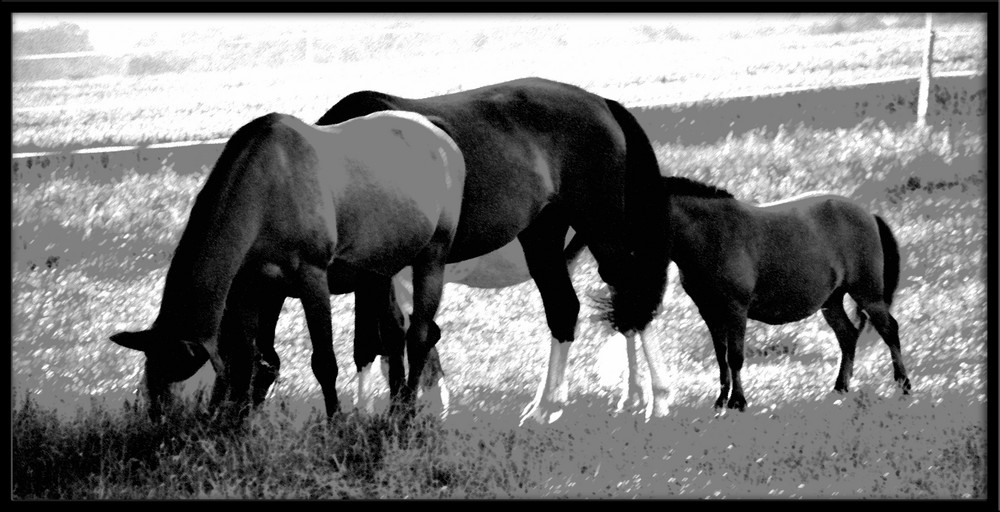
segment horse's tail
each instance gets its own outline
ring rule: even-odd
[[[901,259],[898,244],[890,229],[883,218],[878,215],[874,215],[878,228],[883,250],[884,266],[884,279],[883,283],[884,289],[884,300],[887,306],[892,304],[894,295],[899,283],[901,268]]]
[[[633,115],[623,106],[614,100],[605,99],[607,106],[625,135],[626,143],[625,199],[626,227],[630,247],[634,252],[634,269],[622,284],[614,289],[610,298],[609,309],[605,316],[618,331],[625,332],[644,329],[658,312],[666,288],[670,238],[668,218],[665,214],[668,198],[661,184],[661,174],[656,156],[648,137]]]

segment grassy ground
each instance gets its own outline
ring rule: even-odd
[[[662,313],[651,329],[669,362],[674,403],[669,418],[647,423],[629,414],[611,414],[621,393],[623,347],[607,346],[608,333],[586,300],[569,366],[571,404],[560,423],[546,429],[516,427],[520,411],[531,399],[546,362],[549,337],[533,283],[497,290],[475,290],[448,284],[438,319],[445,337],[439,345],[456,411],[444,423],[432,419],[400,431],[382,417],[364,418],[351,414],[330,426],[317,419],[322,397],[310,369],[308,336],[299,302],[288,300],[276,331],[283,372],[265,407],[239,436],[216,430],[193,409],[167,425],[151,425],[133,406],[143,357],[110,343],[106,336],[123,329],[146,328],[156,315],[168,260],[204,174],[178,175],[170,171],[105,180],[69,175],[48,181],[13,184],[12,367],[13,498],[27,498],[332,497],[831,497],[986,498],[986,424],[985,135],[967,130],[948,135],[866,122],[850,130],[781,129],[776,133],[753,132],[701,147],[655,142],[663,172],[694,177],[725,187],[744,200],[763,202],[819,188],[853,196],[886,218],[901,245],[905,270],[893,311],[900,324],[903,353],[915,391],[905,400],[894,391],[887,347],[872,333],[860,340],[852,394],[831,395],[840,355],[836,340],[819,315],[789,326],[749,325],[744,383],[750,405],[746,412],[716,416],[711,406],[717,392],[717,371],[707,330],[673,275]],[[353,298],[332,298],[341,398],[350,404],[355,391],[351,351]],[[587,253],[573,280],[581,297],[602,286]],[[207,367],[185,386],[192,400],[213,378]]]
[[[217,41],[208,46],[215,63],[243,62],[242,67],[218,69],[209,66],[148,75],[106,76],[75,80],[17,81],[13,84],[13,145],[18,152],[77,146],[91,147],[227,137],[248,120],[275,110],[313,121],[345,94],[358,90],[372,89],[410,97],[437,95],[527,76],[539,76],[574,84],[631,106],[664,104],[744,94],[789,87],[824,87],[919,74],[922,55],[921,31],[911,26],[852,31],[835,25],[800,25],[796,30],[767,30],[767,24],[749,23],[759,34],[740,33],[707,41],[686,36],[682,28],[657,27],[653,17],[649,24],[610,33],[609,29],[569,31],[561,25],[539,30],[528,27],[508,33],[468,34],[471,39],[463,44],[438,34],[402,36],[388,31],[381,37],[346,35],[335,41],[367,48],[351,57],[338,51],[311,64],[289,63],[268,67],[266,58],[242,59],[227,54]],[[935,73],[985,70],[985,22],[972,19],[946,28],[965,35],[939,38],[935,48]],[[272,53],[281,48],[257,48],[257,54]],[[253,46],[243,52],[255,56]]]

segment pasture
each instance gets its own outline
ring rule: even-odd
[[[904,270],[893,311],[900,323],[902,350],[915,389],[911,398],[901,398],[893,387],[888,350],[873,332],[861,336],[852,392],[842,397],[831,392],[840,355],[835,336],[818,314],[803,322],[777,327],[749,322],[744,383],[750,402],[746,412],[717,415],[711,406],[717,391],[717,369],[707,329],[677,283],[675,270],[653,332],[669,362],[674,396],[670,417],[646,423],[640,417],[614,412],[624,381],[624,347],[608,341],[607,328],[596,321],[586,295],[602,286],[588,252],[573,278],[584,305],[569,363],[570,405],[564,418],[548,429],[516,427],[520,411],[530,400],[546,363],[548,332],[533,283],[492,291],[448,285],[438,318],[444,334],[439,345],[455,411],[443,422],[432,418],[401,432],[381,418],[348,417],[332,427],[323,426],[321,393],[310,368],[308,335],[299,301],[287,300],[276,332],[282,373],[266,404],[242,438],[219,434],[196,414],[171,426],[152,426],[133,409],[142,357],[107,341],[109,333],[147,325],[155,316],[168,262],[205,171],[181,174],[167,168],[150,175],[123,169],[120,178],[95,179],[70,173],[48,181],[13,184],[14,254],[12,332],[15,498],[339,497],[867,497],[984,498],[986,490],[986,256],[985,135],[960,129],[955,137],[864,121],[853,129],[826,131],[801,127],[749,133],[700,147],[654,141],[662,171],[712,182],[749,201],[764,202],[820,188],[855,198],[887,219],[902,247]],[[352,296],[332,297],[340,394],[347,405],[354,401]],[[212,379],[208,366],[186,385],[192,403]]]
[[[900,243],[904,271],[892,310],[899,322],[902,352],[914,390],[909,398],[895,390],[888,348],[871,330],[859,340],[851,393],[832,393],[840,358],[838,342],[820,314],[783,327],[748,322],[743,380],[749,403],[745,413],[714,411],[719,375],[708,329],[678,283],[675,267],[651,336],[667,359],[673,396],[669,417],[650,421],[616,409],[626,380],[624,342],[597,320],[589,296],[603,287],[588,251],[572,276],[583,306],[567,370],[571,400],[564,416],[550,427],[518,427],[518,420],[544,375],[550,335],[533,282],[495,291],[447,284],[437,319],[443,334],[438,346],[452,397],[452,413],[445,420],[425,415],[403,430],[380,414],[368,418],[350,411],[357,390],[352,355],[353,295],[330,297],[343,417],[327,425],[320,390],[309,364],[311,348],[300,302],[286,299],[275,336],[282,371],[265,404],[239,432],[219,430],[200,411],[214,374],[208,364],[185,385],[186,410],[171,422],[151,425],[137,397],[144,357],[107,340],[116,331],[147,328],[157,314],[168,264],[194,200],[218,152],[174,154],[168,163],[115,159],[105,166],[74,164],[12,172],[12,499],[343,498],[855,498],[950,498],[980,500],[987,497],[987,177],[985,117],[955,116],[950,130],[927,130],[859,115],[850,126],[817,126],[790,121],[691,144],[667,109],[648,109],[642,117],[664,174],[698,179],[727,189],[741,200],[761,203],[819,189],[849,196],[885,218]],[[314,64],[279,63],[257,69],[213,69],[192,56],[189,69],[159,68],[156,73],[13,83],[13,146],[16,152],[224,137],[253,117],[274,110],[313,120],[343,95],[362,88],[415,96],[438,94],[533,74],[576,84],[632,107],[718,97],[783,87],[840,85],[862,80],[917,74],[921,57],[915,26],[853,31],[831,22],[783,29],[761,24],[707,46],[698,38],[652,24],[620,33],[582,30],[568,43],[553,31],[471,32],[469,41],[407,41],[387,28],[346,50],[319,44]],[[937,42],[935,71],[985,71],[985,21],[958,26],[966,35]],[[737,111],[705,110],[697,120],[715,126]],[[383,402],[388,386],[375,371]]]

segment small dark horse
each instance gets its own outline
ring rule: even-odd
[[[697,306],[711,333],[720,370],[721,393],[715,405],[744,410],[746,403],[740,376],[744,360],[743,349],[747,318],[774,325],[803,320],[820,309],[835,333],[843,353],[835,391],[848,392],[857,340],[866,320],[856,329],[843,308],[844,294],[850,295],[889,347],[894,369],[894,379],[906,395],[911,387],[901,356],[897,322],[889,312],[900,274],[900,255],[896,241],[884,220],[841,196],[812,194],[757,206],[738,201],[726,191],[684,178],[663,177],[663,186],[670,191],[670,222],[673,230],[672,256],[679,269],[682,286]]]
[[[540,292],[552,336],[549,371],[536,404],[527,415],[543,423],[560,415],[567,392],[564,372],[580,306],[563,254],[566,233],[570,226],[582,236],[597,261],[601,278],[609,285],[613,324],[618,330],[631,336],[644,331],[658,310],[665,289],[669,250],[663,234],[669,232],[660,186],[660,170],[648,138],[634,118],[622,105],[573,86],[534,77],[441,96],[413,100],[372,91],[355,92],[342,99],[320,118],[317,124],[331,124],[383,110],[405,110],[425,115],[455,140],[465,159],[467,176],[459,225],[448,262],[459,262],[497,250],[517,237],[522,246],[528,270]],[[411,395],[421,375],[425,359],[439,335],[417,336],[412,325],[406,335],[406,350],[410,371],[403,395]],[[377,343],[355,345],[355,361],[359,371],[379,356]],[[390,354],[390,392],[403,365],[394,365]],[[654,390],[665,390],[665,375],[654,375]],[[418,299],[414,305],[414,317],[424,308]],[[655,414],[666,414],[665,401]]]
[[[278,311],[286,296],[297,297],[302,301],[313,347],[312,368],[321,386],[328,416],[340,410],[335,386],[338,370],[333,348],[330,308],[331,281],[336,282],[335,276],[362,273],[391,276],[407,265],[414,266],[416,302],[421,304],[423,315],[414,315],[412,330],[425,337],[441,296],[443,269],[459,224],[465,174],[463,156],[451,138],[424,117],[410,112],[384,112],[326,127],[310,126],[291,116],[270,113],[241,127],[229,140],[197,198],[167,274],[159,315],[149,330],[114,334],[111,341],[146,353],[145,380],[152,415],[157,417],[173,398],[172,385],[193,375],[209,359],[217,374],[212,403],[229,402],[241,408],[246,405],[252,370],[250,338],[258,331],[269,332],[272,345],[275,317],[258,318],[259,311]],[[330,266],[335,260],[345,267]]]

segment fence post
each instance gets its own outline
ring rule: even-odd
[[[926,126],[926,118],[929,106],[929,102],[930,84],[932,76],[933,49],[935,36],[932,23],[932,13],[926,13],[925,18],[926,31],[925,32],[925,42],[923,56],[923,60],[918,93],[917,122],[917,126]]]

